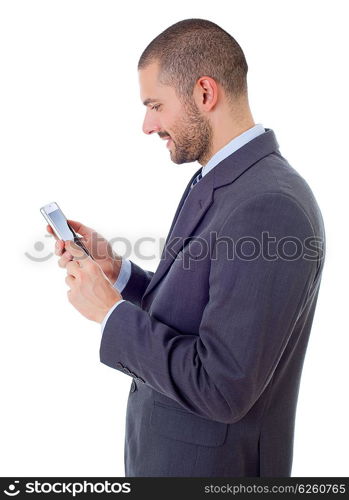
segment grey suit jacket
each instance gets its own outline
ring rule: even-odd
[[[322,216],[308,184],[288,163],[281,154],[273,130],[267,129],[264,133],[233,153],[214,168],[189,192],[190,184],[198,172],[193,175],[182,197],[173,220],[156,273],[145,271],[133,262],[131,277],[122,293],[124,300],[113,312],[106,323],[101,342],[100,358],[103,363],[133,377],[127,406],[125,446],[125,476],[268,476],[281,477],[291,475],[295,416],[301,373],[319,290],[325,250],[325,237]]]

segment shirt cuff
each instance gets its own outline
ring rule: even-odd
[[[130,277],[131,273],[131,261],[127,259],[122,258],[121,266],[118,277],[113,286],[114,287],[121,293],[122,291],[125,287]]]
[[[109,317],[116,307],[121,303],[125,301],[124,299],[121,299],[115,303],[110,309],[107,313],[103,320],[101,324],[101,329],[102,335],[106,323]]]

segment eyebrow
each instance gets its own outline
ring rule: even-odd
[[[153,98],[149,98],[142,102],[144,103],[143,104],[146,106],[151,103],[154,102],[160,101],[158,100],[160,99]]]

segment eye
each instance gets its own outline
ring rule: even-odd
[[[155,104],[157,105],[153,105],[151,108],[151,110],[159,111],[157,110],[159,109],[161,105],[159,104]]]

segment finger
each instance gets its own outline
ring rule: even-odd
[[[73,286],[74,282],[76,278],[75,279],[72,275],[68,275],[65,277],[65,281],[66,283],[69,287]]]
[[[80,267],[79,265],[75,260],[68,262],[66,266],[67,273],[68,275],[72,275],[75,279],[76,278],[78,277],[80,272]]]
[[[90,237],[91,235],[94,231],[93,229],[87,226],[86,226],[80,222],[69,219],[68,218],[68,222],[74,230],[77,233],[86,238]]]
[[[47,225],[46,228],[48,233],[52,235],[53,235],[56,240],[59,240],[55,233],[53,229],[50,225]]]
[[[67,263],[73,260],[73,257],[69,252],[65,251],[62,256],[58,261],[58,263],[59,267],[64,268],[66,267]]]
[[[89,258],[86,253],[82,250],[80,246],[77,245],[74,241],[68,240],[65,243],[65,249],[71,253],[75,259],[81,261]]]
[[[60,240],[57,239],[56,243],[55,244],[55,253],[57,256],[61,256],[65,251],[64,241]]]

